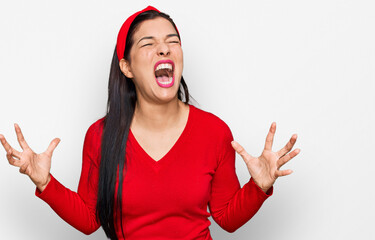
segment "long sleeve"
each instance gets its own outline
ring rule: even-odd
[[[98,122],[97,122],[90,126],[86,133],[84,143],[81,175],[77,192],[74,192],[64,186],[51,175],[51,180],[42,193],[36,187],[35,195],[44,201],[64,220],[72,226],[85,234],[90,234],[96,231],[100,227],[100,223],[96,216],[96,208],[98,176],[98,165],[100,154],[100,128]]]
[[[241,188],[238,178],[235,171],[235,151],[231,145],[233,138],[232,134],[228,126],[225,124],[223,131],[223,136],[220,140],[217,151],[219,152],[218,166],[212,180],[211,198],[209,202],[209,208],[212,216],[216,223],[225,230],[232,233],[252,218],[262,205],[265,200],[273,194],[273,186],[266,194],[256,185],[252,178]]]

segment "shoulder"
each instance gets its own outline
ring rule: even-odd
[[[97,148],[100,144],[102,134],[103,130],[105,117],[102,117],[90,125],[86,132],[85,137],[85,143],[93,147]]]
[[[91,124],[87,130],[86,135],[101,135],[103,130],[104,125],[105,117],[103,117],[97,120],[93,123]]]
[[[90,125],[86,132],[84,140],[83,149],[83,164],[89,163],[93,163],[95,167],[99,167],[101,148],[101,138],[103,130],[104,123],[105,117],[99,119]]]
[[[221,138],[219,139],[228,138],[232,138],[232,133],[227,123],[215,114],[211,112],[201,109],[197,107],[193,106],[196,114],[196,124],[199,125],[201,129],[205,129],[207,131],[211,133],[216,137]]]

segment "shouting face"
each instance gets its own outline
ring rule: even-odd
[[[157,18],[143,21],[136,30],[133,36],[133,44],[130,50],[130,60],[121,59],[120,63],[120,67],[122,71],[127,77],[132,79],[136,87],[137,95],[138,100],[161,103],[170,101],[177,97],[183,69],[183,54],[178,35],[172,24],[166,19],[158,16]]]

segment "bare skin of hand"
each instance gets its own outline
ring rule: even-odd
[[[0,140],[4,148],[7,153],[6,156],[8,160],[9,164],[18,167],[20,173],[28,175],[33,182],[40,191],[43,191],[51,179],[50,175],[51,161],[52,155],[54,150],[61,140],[58,138],[53,139],[45,152],[38,154],[33,151],[28,145],[25,140],[20,128],[18,124],[14,124],[17,137],[17,139],[23,151],[19,152],[9,145],[4,136],[0,134]]]
[[[296,156],[300,151],[300,149],[296,149],[291,151],[295,143],[297,138],[297,134],[293,134],[291,138],[287,144],[283,148],[276,152],[273,152],[272,149],[273,141],[276,129],[276,124],[277,123],[273,122],[267,135],[264,149],[260,157],[254,157],[247,153],[245,150],[238,142],[234,141],[231,142],[232,146],[238,154],[240,154],[247,166],[249,172],[255,183],[265,192],[269,190],[274,183],[278,177],[288,175],[292,173],[292,170],[279,170],[282,166]]]

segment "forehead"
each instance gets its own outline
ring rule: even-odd
[[[134,40],[140,39],[141,38],[145,36],[162,37],[163,37],[169,34],[176,33],[177,35],[177,33],[173,26],[171,22],[166,19],[161,17],[156,17],[158,18],[146,20],[141,23],[140,24],[134,34]]]

